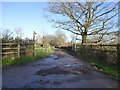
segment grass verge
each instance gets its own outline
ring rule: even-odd
[[[120,71],[118,66],[116,65],[112,65],[99,60],[94,59],[90,59],[89,57],[89,59],[84,57],[80,57],[85,61],[88,62],[90,65],[98,67],[96,68],[100,70],[99,71],[103,72],[113,78],[117,80],[119,79],[120,81],[120,72],[118,71]]]
[[[96,66],[98,68],[96,69],[100,69],[98,70],[108,75],[112,78],[118,80],[120,80],[120,68],[116,65],[112,65],[99,60],[94,59],[85,57],[78,55],[74,52],[70,52],[65,50],[65,52],[66,52],[78,58],[79,58],[93,66]]]
[[[22,64],[35,61],[40,59],[43,58],[50,56],[54,51],[54,48],[50,48],[49,50],[46,48],[37,48],[36,51],[36,56],[30,56],[19,58],[11,59],[13,58],[4,58],[2,61],[2,66],[5,66],[18,64]]]

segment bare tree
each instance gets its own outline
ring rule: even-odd
[[[22,38],[24,33],[22,32],[22,28],[15,28],[15,30],[16,36]]]
[[[94,42],[96,43],[101,41],[104,35],[108,33],[114,25],[114,21],[116,20],[112,20],[117,18],[115,18],[117,15],[116,11],[117,9],[117,5],[116,3],[104,2],[53,2],[55,3],[51,2],[53,3],[49,3],[48,11],[52,14],[57,15],[60,17],[58,18],[54,18],[54,17],[50,20],[56,23],[56,27],[59,28],[61,28],[65,30],[69,31],[73,33],[81,36],[82,38],[82,44],[85,43],[87,43],[87,40],[88,36],[92,35],[96,35],[96,33],[99,37],[100,38],[96,41]],[[56,15],[55,17],[57,17]]]
[[[76,40],[76,38],[75,34],[71,34],[71,43],[74,44]]]
[[[43,35],[42,40],[43,47],[49,46],[50,44],[51,38],[50,40],[50,35]]]
[[[56,31],[54,35],[43,35],[43,37],[41,39],[43,46],[48,46],[49,45],[57,47],[59,47],[66,44],[66,38],[65,34],[61,31]]]
[[[54,42],[56,47],[61,47],[61,46],[66,44],[66,38],[65,34],[61,31],[60,30],[55,32]]]
[[[109,44],[119,44],[119,42],[120,32],[118,31],[114,31],[116,32],[112,32],[111,34],[107,35],[105,35],[104,40],[102,43]]]
[[[39,44],[43,42],[41,40],[42,38],[38,32],[36,38],[36,43]]]
[[[15,37],[16,42],[19,42],[19,44],[22,40],[23,34],[25,33],[23,33],[21,28],[17,28],[15,29],[16,39]]]
[[[0,30],[1,32],[0,36],[2,40],[2,42],[6,42],[13,41],[13,31],[12,33],[9,29],[5,29],[1,28]]]

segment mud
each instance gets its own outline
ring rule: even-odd
[[[34,62],[22,65],[17,65],[13,66],[3,67],[3,72],[2,74],[3,78],[2,82],[3,84],[3,88],[118,88],[118,83],[117,81],[112,79],[108,76],[100,72],[94,70],[93,67],[86,63],[62,51],[58,49],[58,50],[54,52],[54,54],[47,58],[42,59]]]
[[[71,70],[65,70],[58,68],[51,68],[53,69],[41,70],[36,73],[38,75],[46,76],[44,75],[55,74],[62,74],[66,75],[71,74],[78,74],[78,72]]]

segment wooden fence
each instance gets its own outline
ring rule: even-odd
[[[10,58],[8,57],[17,58],[21,58],[21,57],[34,55],[34,44],[33,43],[29,44],[31,43],[27,44],[24,43],[24,44],[15,43],[0,43],[2,47],[2,52],[0,53],[2,56],[2,58]]]
[[[116,45],[80,45],[76,47],[76,51],[72,46],[66,47],[62,47],[65,49],[66,49],[72,53],[73,53],[78,56],[83,57],[94,59],[95,59],[107,62],[107,63],[116,64],[120,61],[117,60],[119,60],[120,52],[120,45],[118,44]]]

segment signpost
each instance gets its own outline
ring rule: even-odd
[[[36,54],[35,50],[36,44],[36,39],[35,41],[36,37],[36,33],[37,34],[34,30],[33,35],[33,42],[34,46],[33,44],[34,52],[34,57]]]

